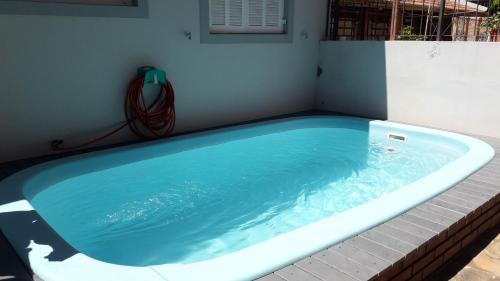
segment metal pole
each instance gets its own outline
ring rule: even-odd
[[[327,40],[332,40],[332,32],[331,28],[332,12],[331,14],[332,8],[332,0],[328,0],[327,9],[327,23],[326,25],[325,36]]]
[[[340,0],[334,0],[334,13],[333,32],[332,40],[337,40],[338,34],[339,23],[340,11]]]
[[[392,0],[392,11],[391,18],[390,35],[390,39],[391,41],[396,40],[398,32],[399,32],[399,18],[399,0]]]
[[[442,39],[442,31],[443,19],[445,11],[446,0],[440,0],[439,14],[437,32],[437,36],[436,40],[439,41],[443,40]]]

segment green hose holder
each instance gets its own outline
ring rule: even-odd
[[[150,66],[144,66],[139,68],[138,68],[137,72],[138,76],[143,76],[144,78],[144,84],[154,84],[167,85],[167,79],[166,72],[163,70]]]

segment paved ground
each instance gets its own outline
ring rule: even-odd
[[[443,267],[440,271],[433,275],[425,281],[439,281],[443,280],[460,281],[487,281],[500,280],[500,225],[497,226],[480,237],[477,241],[462,252],[459,256]]]

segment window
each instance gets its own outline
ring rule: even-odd
[[[147,0],[0,0],[0,14],[29,15],[41,15],[64,16],[99,17],[111,17],[134,18],[148,18],[148,11]]]
[[[210,33],[232,33],[253,34],[257,33],[272,34],[278,34],[286,32],[284,28],[286,21],[284,14],[284,0],[210,0]]]
[[[96,5],[127,6],[135,6],[136,4],[134,0],[23,0],[26,1],[37,2],[56,3],[75,4]]]
[[[229,44],[234,43],[289,43],[293,42],[293,28],[294,0],[199,0],[200,6],[200,39],[201,43]]]

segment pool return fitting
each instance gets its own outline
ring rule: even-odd
[[[167,79],[165,71],[149,66],[138,68],[136,78],[130,83],[125,100],[124,108],[126,120],[120,126],[105,134],[89,141],[75,146],[63,147],[64,140],[55,140],[51,142],[51,147],[54,152],[63,152],[75,150],[83,148],[103,140],[117,133],[127,127],[137,136],[143,139],[154,139],[163,138],[171,135],[175,126],[175,95],[174,90],[171,84]],[[149,104],[146,101],[143,91],[144,86],[150,84],[155,84],[160,86],[160,90],[153,102]]]

